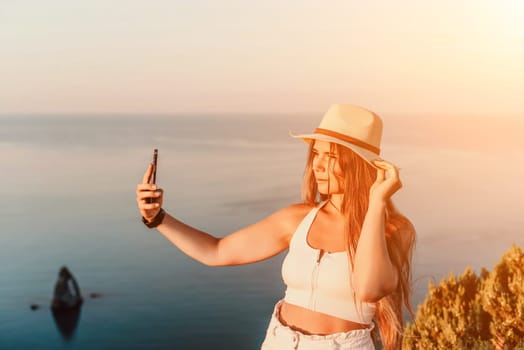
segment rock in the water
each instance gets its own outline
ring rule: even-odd
[[[55,284],[53,299],[51,305],[51,309],[56,325],[65,341],[69,341],[73,337],[79,321],[83,299],[77,281],[67,267],[63,266],[59,271],[58,278]]]
[[[59,271],[58,278],[55,284],[54,293],[51,308],[57,310],[63,310],[79,308],[83,301],[83,299],[77,281],[67,267],[63,266]]]
[[[102,297],[102,294],[94,292],[93,292],[89,294],[90,298],[94,299]]]

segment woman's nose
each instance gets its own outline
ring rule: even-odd
[[[325,169],[325,157],[319,156],[318,156],[314,159],[313,164],[313,166],[314,170],[319,171],[324,171]]]

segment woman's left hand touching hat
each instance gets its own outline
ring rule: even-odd
[[[393,164],[389,162],[382,159],[378,159],[373,161],[373,165],[377,168],[377,176],[376,180],[373,184],[370,189],[370,202],[375,200],[379,201],[384,202],[391,198],[391,196],[399,190],[402,186],[399,175],[399,168]]]

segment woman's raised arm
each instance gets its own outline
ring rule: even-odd
[[[376,180],[370,190],[369,206],[363,224],[355,255],[354,272],[352,276],[354,288],[360,300],[374,302],[391,293],[396,289],[399,279],[399,274],[389,255],[385,233],[385,219],[386,203],[402,186],[397,168],[391,163],[382,160],[374,162],[378,167]],[[389,173],[388,178],[385,173]]]
[[[186,254],[198,261],[210,266],[225,266],[251,263],[263,260],[278,254],[288,248],[290,239],[301,215],[303,205],[297,204],[278,211],[260,222],[241,229],[222,238],[218,238],[188,225],[167,214],[156,228],[170,241]],[[142,183],[137,185],[137,203],[143,217],[148,221],[152,221],[162,208],[163,196],[163,191],[152,184],[148,184],[154,166],[150,165],[144,176]],[[148,198],[155,198],[154,203],[149,203]]]

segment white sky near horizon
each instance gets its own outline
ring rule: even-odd
[[[0,5],[0,113],[283,113],[324,112],[332,102],[349,102],[363,105],[380,113],[518,116],[523,115],[524,66],[524,0],[356,1],[178,1],[98,0],[82,1],[60,0],[1,0]]]

